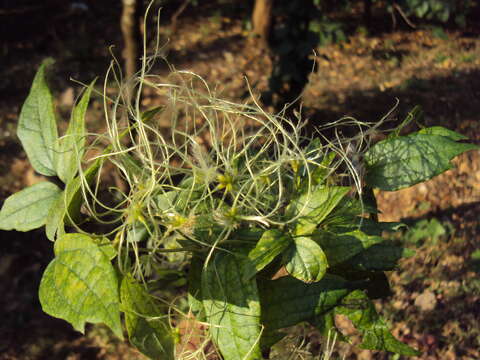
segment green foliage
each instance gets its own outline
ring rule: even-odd
[[[251,273],[253,265],[248,259],[241,259],[229,254],[218,253],[208,262],[205,270],[202,274],[202,296],[207,322],[211,324],[212,338],[219,348],[225,359],[256,359],[261,358],[260,345],[261,328],[260,321],[260,305],[256,279],[252,278],[248,279],[246,275]]]
[[[35,77],[29,94],[22,108],[19,119],[17,134],[34,169],[39,173],[48,176],[52,176],[56,175],[55,167],[56,159],[56,154],[54,146],[58,136],[52,95],[46,82],[45,75],[46,68],[54,62],[50,59],[45,61],[40,67]]]
[[[421,220],[414,224],[406,233],[404,237],[406,241],[414,244],[418,244],[422,241],[428,238],[431,239],[431,243],[434,244],[438,241],[438,238],[447,234],[446,228],[436,219],[434,218],[432,219],[427,219]]]
[[[360,290],[355,290],[343,299],[341,305],[335,308],[336,313],[347,316],[351,320],[353,324],[362,334],[363,340],[359,347],[372,350],[385,350],[402,355],[411,356],[417,356],[422,354],[394,338],[389,331],[385,322],[377,313],[374,305],[365,293]]]
[[[59,178],[66,184],[73,179],[77,172],[79,162],[81,161],[84,151],[86,137],[85,130],[85,116],[94,82],[86,89],[86,90],[77,106],[73,110],[71,119],[66,133],[64,137],[58,139],[56,150],[57,154],[55,168]]]
[[[11,196],[6,200],[0,212],[0,228],[6,230],[29,231],[38,228],[45,224],[49,210],[56,201],[60,197],[61,191],[57,186],[49,182],[41,182],[31,186]]]
[[[123,338],[120,317],[118,285],[117,273],[111,264],[109,258],[101,248],[101,244],[96,243],[92,237],[79,234],[65,234],[56,241],[54,247],[55,257],[46,269],[42,278],[39,290],[40,302],[44,311],[52,316],[61,318],[71,323],[76,330],[84,332],[85,322],[103,323],[109,326],[118,337]]]
[[[422,130],[406,136],[397,136],[379,142],[366,152],[365,157],[367,168],[367,176],[366,180],[369,186],[389,191],[393,191],[408,187],[429,179],[451,168],[450,160],[463,152],[477,148],[476,145],[457,142],[462,136],[440,127],[435,127]]]
[[[26,152],[37,170],[59,177],[66,184],[63,191],[51,183],[44,182],[25,189],[7,199],[0,213],[0,228],[25,231],[45,225],[47,236],[54,241],[55,257],[45,270],[39,290],[40,302],[45,312],[70,322],[76,330],[83,331],[86,322],[104,323],[122,338],[121,313],[131,343],[153,360],[179,358],[175,344],[177,336],[172,328],[184,314],[178,307],[161,305],[158,299],[186,284],[189,316],[208,325],[209,336],[224,359],[262,359],[262,354],[285,335],[280,330],[306,321],[316,326],[323,335],[336,331],[335,315],[346,315],[363,336],[362,347],[410,356],[419,353],[394,338],[383,320],[376,312],[370,299],[388,296],[390,289],[384,271],[394,270],[402,258],[412,255],[410,251],[383,239],[382,231],[397,231],[403,224],[378,222],[375,202],[366,196],[375,188],[394,190],[427,180],[449,168],[452,157],[476,147],[463,142],[464,136],[440,127],[432,127],[401,137],[397,128],[386,139],[363,151],[366,180],[358,182],[359,175],[349,159],[350,154],[341,152],[353,139],[343,139],[325,144],[305,137],[300,132],[301,127],[252,107],[225,102],[188,87],[172,84],[166,106],[141,113],[131,108],[131,115],[137,112],[135,124],[119,131],[115,117],[109,125],[110,133],[97,136],[111,141],[96,160],[87,162],[84,118],[93,83],[87,89],[73,112],[66,135],[57,139],[51,94],[44,80],[45,63],[39,70],[23,110],[19,130],[34,145]],[[104,204],[100,198],[101,166],[108,160],[128,183],[129,193],[111,190],[114,195]],[[86,233],[87,225],[109,224],[108,232],[102,236]],[[172,114],[170,139],[154,126]],[[201,125],[181,122],[183,114],[202,114]],[[237,117],[255,121],[258,126],[251,129],[236,124]],[[197,140],[206,134],[212,142],[202,147]],[[122,137],[133,134],[126,146]],[[82,215],[82,205],[90,217]],[[30,127],[40,131],[28,133]]]
[[[164,315],[159,306],[154,301],[145,288],[139,283],[134,280],[131,276],[128,275],[123,278],[120,289],[122,309],[125,313],[125,324],[129,337],[130,342],[140,350],[144,354],[153,359],[174,359],[174,339],[173,332],[168,323],[163,319]]]
[[[474,1],[438,0],[402,0],[397,2],[409,15],[413,15],[422,19],[439,21],[444,23],[452,19],[453,19],[458,26],[465,26],[466,20],[466,16],[470,8],[474,5]]]

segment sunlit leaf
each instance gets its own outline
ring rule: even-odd
[[[251,274],[247,274],[250,277],[254,276],[257,272],[261,270],[266,266],[285,250],[294,241],[291,237],[276,229],[272,229],[264,232],[254,248],[249,252],[248,256],[254,266],[255,271]]]
[[[245,258],[241,259],[233,255],[225,253],[217,253],[209,262],[202,274],[202,296],[207,322],[211,324],[210,328],[213,340],[218,347],[225,360],[252,359],[261,359],[260,342],[261,333],[260,320],[260,306],[255,278],[249,279],[245,275],[251,273],[253,265]]]
[[[86,89],[79,103],[74,107],[66,134],[57,140],[56,148],[57,152],[56,165],[55,169],[58,176],[64,183],[68,183],[77,173],[84,151],[86,137],[85,130],[85,116],[94,82],[92,82]]]
[[[50,182],[41,182],[24,189],[8,197],[5,201],[0,212],[0,229],[6,230],[29,231],[40,227],[45,224],[48,212],[60,196],[62,192],[56,185]]]
[[[20,113],[17,134],[32,166],[39,173],[48,176],[52,176],[56,175],[55,167],[56,159],[56,153],[54,149],[54,145],[58,137],[53,100],[50,90],[45,79],[45,69],[53,63],[52,59],[47,59],[42,64],[38,70],[28,96],[23,105]]]
[[[347,187],[329,186],[327,187],[321,186],[310,192],[308,192],[293,200],[287,209],[287,215],[291,217],[298,216],[297,225],[295,229],[295,235],[307,235],[311,233],[329,214],[337,205],[348,192],[351,188]]]
[[[314,241],[310,238],[301,236],[303,237],[296,237],[293,242],[284,253],[284,262],[287,272],[296,278],[306,282],[315,282],[321,280],[325,274],[328,266],[327,258],[321,247]]]
[[[109,259],[94,240],[88,236],[80,234],[66,234],[58,239],[55,243],[55,258],[50,262],[43,275],[39,290],[40,302],[44,311],[50,315],[69,321],[76,330],[84,332],[85,322],[98,323],[103,323],[110,327],[117,336],[123,338],[120,320],[118,282],[117,275]]]
[[[433,129],[425,129],[419,132],[406,136],[395,137],[381,141],[372,147],[365,155],[367,170],[366,182],[370,187],[374,187],[389,191],[393,191],[408,187],[429,179],[453,167],[450,160],[463,152],[478,148],[474,144],[457,143],[453,138],[459,138],[451,134],[447,136],[441,136],[447,134],[444,130]]]

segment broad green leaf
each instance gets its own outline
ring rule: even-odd
[[[254,248],[249,252],[248,256],[254,266],[255,267],[251,269],[255,271],[248,275],[249,278],[255,276],[255,274],[266,266],[285,250],[294,241],[291,237],[278,230],[272,229],[264,232]]]
[[[174,359],[174,336],[171,328],[166,320],[162,318],[162,314],[159,308],[143,286],[128,275],[123,278],[120,289],[122,309],[125,313],[125,322],[130,342],[140,351],[152,359],[165,360]]]
[[[37,72],[28,96],[23,105],[20,113],[17,134],[32,166],[39,173],[48,176],[52,176],[56,175],[55,167],[56,157],[54,145],[58,137],[53,100],[51,93],[45,79],[45,69],[54,62],[50,59],[46,59],[42,64]]]
[[[412,256],[415,252],[412,250],[396,246],[390,243],[386,242],[384,243],[376,244],[374,245],[350,259],[344,264],[341,265],[351,270],[374,271],[387,271],[394,270],[397,266],[400,259]]]
[[[365,155],[367,170],[366,182],[370,187],[374,187],[389,191],[393,191],[408,187],[429,179],[453,167],[450,160],[463,152],[477,148],[477,146],[470,144],[459,143],[446,136],[428,134],[429,129],[424,129],[422,133],[416,133],[406,136],[397,137],[381,141],[372,147]],[[439,131],[433,129],[434,133]]]
[[[424,128],[417,132],[421,134],[433,135],[437,135],[446,137],[454,141],[464,140],[468,139],[467,137],[454,131],[448,129],[440,126],[433,126],[435,127]]]
[[[296,237],[294,241],[284,253],[283,261],[285,265],[287,272],[296,278],[305,282],[315,282],[321,280],[325,274],[328,266],[326,255],[318,244],[310,238],[306,237]]]
[[[116,273],[108,258],[91,237],[80,234],[66,234],[57,240],[54,247],[55,257],[50,263],[43,274],[39,290],[39,296],[42,309],[49,315],[63,319],[71,323],[76,330],[84,332],[85,322],[98,323],[103,323],[110,327],[117,336],[123,338],[120,320],[118,282]]]
[[[48,212],[52,206],[60,196],[61,190],[54,184],[50,182],[41,182],[24,189],[8,197],[5,201],[0,212],[0,229],[6,230],[29,231],[40,227],[45,224]]]
[[[47,238],[53,241],[57,237],[62,236],[65,232],[65,225],[71,224],[80,220],[80,209],[83,202],[82,185],[82,179],[78,176],[67,184],[64,190],[50,210],[47,217],[46,224],[46,232]],[[99,158],[84,172],[83,179],[88,184],[90,184],[96,176],[101,164],[102,160]]]
[[[347,316],[351,320],[353,324],[362,335],[363,339],[360,348],[375,350],[383,350],[392,352],[407,356],[417,356],[421,354],[418,351],[399,341],[390,333],[385,322],[377,313],[374,305],[364,292],[360,290],[355,290],[342,300],[342,305],[335,308],[335,313]]]
[[[262,324],[266,327],[266,331],[271,331],[295,325],[300,322],[315,318],[333,309],[351,290],[347,281],[340,277],[334,275],[326,274],[319,282],[308,284],[289,276],[283,277],[276,280],[269,280],[259,281],[259,290],[262,309],[261,315],[262,319]]]
[[[217,253],[208,263],[202,274],[202,298],[207,320],[211,324],[210,328],[213,340],[216,344],[225,360],[252,359],[261,359],[260,342],[261,333],[260,320],[260,306],[257,289],[256,278],[250,279],[245,275],[251,273],[253,265],[245,258],[241,259],[231,254],[223,253]]]
[[[62,137],[58,139],[56,144],[57,154],[56,162],[55,166],[58,177],[66,184],[73,179],[78,170],[84,151],[86,137],[85,128],[85,115],[88,105],[90,97],[95,81],[93,81],[86,89],[79,103],[74,107],[66,134]]]
[[[364,250],[375,244],[383,242],[382,236],[368,235],[359,230],[355,230],[344,233],[336,233],[318,229],[312,235],[312,239],[318,243],[324,252],[330,266],[334,266],[347,260],[362,252]]]
[[[299,216],[295,230],[295,235],[307,235],[313,232],[313,231],[329,214],[337,205],[348,192],[351,188],[347,187],[328,186],[326,187],[321,186],[310,192],[303,194],[298,198],[293,200],[287,209],[287,215],[290,217]]]
[[[113,245],[112,246],[112,241],[111,241],[106,237],[102,237],[104,238],[100,238],[100,240],[96,242],[99,248],[109,260],[113,260],[117,255],[117,251]]]

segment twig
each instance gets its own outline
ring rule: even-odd
[[[408,17],[404,12],[402,8],[401,8],[395,1],[392,6],[393,6],[394,10],[397,10],[399,14],[400,14],[403,19],[411,28],[416,29],[416,25],[411,22]]]
[[[182,14],[187,7],[191,0],[184,0],[184,1],[175,12],[172,16],[171,19],[171,31],[172,35],[176,30],[178,17]]]

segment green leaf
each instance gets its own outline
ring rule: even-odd
[[[82,234],[67,234],[56,240],[54,248],[56,257],[50,262],[43,275],[39,290],[39,296],[42,309],[49,315],[63,319],[71,323],[76,330],[84,332],[85,322],[103,323],[110,327],[117,336],[123,338],[120,320],[118,282],[116,273],[108,258],[92,238]]]
[[[374,305],[364,292],[360,290],[355,290],[342,300],[342,305],[335,308],[335,313],[347,316],[351,320],[353,324],[361,333],[363,337],[363,342],[358,347],[373,350],[383,350],[392,352],[407,356],[419,356],[420,352],[397,340],[389,331],[385,322],[377,313]]]
[[[342,265],[344,267],[352,270],[371,271],[387,271],[394,270],[397,266],[400,259],[412,256],[416,253],[412,250],[396,246],[387,242],[374,245],[352,258]]]
[[[50,182],[41,182],[24,189],[8,197],[5,201],[0,212],[0,229],[6,230],[29,231],[40,227],[45,224],[47,216],[49,210],[59,197],[62,191],[54,184]]]
[[[318,244],[310,238],[306,237],[299,237],[294,239],[294,241],[284,253],[284,262],[287,272],[296,278],[305,282],[315,282],[321,280],[325,274],[328,266],[326,255]]]
[[[446,137],[454,141],[464,140],[468,139],[467,137],[454,131],[448,129],[440,126],[433,126],[435,127],[424,128],[417,132],[420,134],[433,135],[437,135]]]
[[[290,217],[298,216],[299,218],[295,230],[295,235],[309,235],[328,215],[337,205],[348,192],[351,188],[347,187],[328,186],[326,187],[320,186],[308,193],[303,194],[296,199],[294,199],[287,209],[287,215]]]
[[[312,236],[312,239],[316,241],[324,251],[330,266],[334,266],[347,260],[362,252],[364,250],[375,244],[383,242],[382,236],[368,235],[359,230],[355,230],[344,233],[337,233],[321,230],[316,230]]]
[[[204,259],[197,256],[193,256],[190,264],[190,268],[188,276],[188,299],[189,309],[195,316],[198,321],[205,321],[205,313],[203,304],[202,300],[201,285],[202,273],[203,269]]]
[[[247,280],[246,274],[251,274],[253,265],[245,258],[241,259],[231,254],[223,253],[217,253],[208,263],[202,274],[202,293],[204,309],[209,323],[213,340],[216,344],[225,360],[252,359],[261,359],[260,342],[261,333],[260,320],[260,306],[255,278]]]
[[[56,147],[57,145],[56,172],[59,178],[66,184],[73,179],[78,170],[84,151],[86,137],[85,130],[85,115],[88,105],[90,97],[95,81],[93,81],[86,89],[79,103],[74,107],[67,131],[65,135],[57,140]]]
[[[372,147],[365,155],[367,170],[366,183],[371,187],[375,187],[389,191],[393,191],[408,187],[429,179],[451,168],[450,160],[463,152],[478,148],[474,145],[455,142],[451,137],[452,135],[447,136],[427,134],[427,131],[440,132],[436,130],[423,129],[423,133],[416,133],[406,136],[397,137],[381,141]]]
[[[272,229],[264,232],[254,248],[249,252],[248,256],[254,266],[251,269],[255,271],[248,275],[248,279],[256,275],[255,274],[269,264],[289,246],[294,241],[291,237],[276,229]]]
[[[162,314],[159,308],[143,286],[136,281],[129,275],[123,278],[120,289],[122,308],[125,313],[125,322],[130,342],[140,351],[147,356],[153,359],[163,360],[174,359],[174,339],[173,332],[167,321],[161,318]]]
[[[28,96],[23,105],[20,113],[17,134],[32,166],[39,173],[48,176],[56,176],[55,165],[56,154],[54,150],[54,145],[58,137],[53,100],[51,93],[45,79],[45,68],[49,66],[54,62],[50,59],[46,59],[42,64],[37,72]]]
[[[82,191],[82,180],[78,175],[66,185],[65,189],[51,208],[48,214],[46,222],[46,232],[47,238],[53,241],[57,237],[62,236],[65,232],[65,225],[71,224],[80,221],[80,209],[83,202],[84,201]],[[102,162],[101,158],[99,158],[87,169],[83,175],[83,180],[88,184],[90,184],[96,176]]]
[[[259,290],[262,309],[262,323],[268,331],[275,330],[295,325],[300,322],[315,318],[333,309],[351,290],[347,281],[340,277],[334,275],[326,274],[319,282],[308,284],[289,276],[283,277],[276,280],[269,280],[259,281]]]

